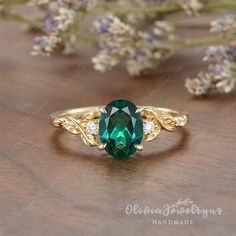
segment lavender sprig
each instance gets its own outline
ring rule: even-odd
[[[234,89],[236,81],[236,42],[231,42],[226,45],[211,46],[209,47],[203,60],[209,62],[208,72],[200,72],[197,78],[192,79],[187,79],[185,85],[188,91],[193,95],[198,96],[206,94],[211,91],[217,91],[225,93],[228,93]],[[236,16],[231,14],[219,18],[211,23],[211,27],[210,32],[214,33],[218,33],[223,35],[232,34],[236,33]]]
[[[236,51],[236,47],[232,43],[225,46],[219,45],[221,46],[212,46],[208,49],[204,60],[210,62],[207,72],[200,72],[197,78],[191,79],[186,79],[185,85],[187,89],[192,95],[199,96],[204,95],[212,91],[217,91],[227,93],[233,90],[235,86],[236,80],[236,59],[235,55]]]
[[[32,0],[31,3],[40,7],[45,11],[44,32],[45,30],[46,35],[41,37],[41,41],[45,42],[46,40],[48,43],[46,53],[45,52],[45,48],[38,45],[38,38],[35,39],[36,44],[34,45],[32,55],[38,55],[49,56],[53,51],[59,48],[64,48],[64,52],[71,52],[75,51],[76,45],[77,41],[76,39],[77,35],[76,32],[72,31],[72,28],[78,24],[77,20],[79,19],[78,13],[82,14],[82,12],[91,10],[92,8],[96,6],[97,0],[57,0],[59,1],[51,0],[42,0],[38,1]],[[53,43],[50,42],[53,41]]]
[[[118,65],[123,65],[131,76],[139,76],[155,68],[163,61],[177,51],[186,48],[213,44],[219,44],[209,48],[203,60],[209,63],[208,70],[204,72],[200,72],[196,78],[186,80],[186,87],[190,93],[197,96],[209,93],[210,91],[231,92],[235,85],[236,43],[236,18],[235,14],[230,14],[219,18],[211,23],[211,32],[218,35],[209,37],[181,39],[175,40],[175,28],[165,20],[169,15],[181,12],[197,16],[202,11],[211,11],[216,9],[236,7],[236,0],[227,0],[227,4],[222,0],[132,0],[128,1],[120,0],[109,1],[87,0],[30,0],[31,4],[41,9],[44,14],[43,23],[11,11],[11,7],[17,0],[12,1],[0,0],[0,18],[7,20],[16,20],[28,25],[35,29],[40,29],[44,31],[44,35],[35,37],[32,55],[38,55],[49,56],[56,50],[60,50],[65,53],[78,51],[78,41],[85,40],[86,42],[99,43],[99,50],[96,56],[92,59],[95,69],[104,72]],[[94,22],[95,35],[89,34],[81,30],[81,24],[84,20],[88,12],[93,10],[96,14],[103,11],[102,15]],[[26,3],[28,0],[20,0],[20,3]]]
[[[169,23],[162,21],[156,21],[151,29],[146,32],[139,30],[138,31],[130,25],[126,24],[116,17],[112,15],[109,15],[98,18],[95,22],[95,31],[99,34],[100,44],[100,50],[97,56],[93,58],[94,68],[103,72],[104,72],[110,69],[114,66],[125,61],[125,66],[130,75],[139,75],[150,69],[153,69],[159,62],[163,60],[166,55],[172,51],[170,50],[165,50],[160,48],[159,46],[163,40],[167,41],[173,39],[174,31],[173,27]]]

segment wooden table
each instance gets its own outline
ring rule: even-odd
[[[198,236],[235,235],[236,231],[235,219],[236,211],[236,183],[235,179],[236,165],[236,92],[226,95],[213,95],[203,99],[193,99],[184,88],[184,79],[188,76],[193,76],[205,66],[201,60],[205,49],[185,50],[166,62],[149,77],[143,78],[130,78],[122,68],[117,68],[106,74],[100,74],[92,69],[90,58],[96,51],[92,48],[84,46],[78,56],[63,57],[58,55],[48,59],[30,56],[32,35],[26,34],[16,23],[0,23],[0,109],[1,113],[0,170],[0,235],[43,236],[68,236],[97,235],[101,236],[142,235],[163,235]],[[190,112],[190,121],[186,129],[172,133],[162,132],[155,142],[147,143],[143,152],[126,161],[118,161],[95,149],[83,146],[78,137],[54,129],[49,122],[49,113],[61,109],[102,104],[119,97],[124,97],[140,105],[156,105]],[[163,217],[156,215],[127,215],[125,211],[127,204],[137,204],[153,208],[162,208],[164,204],[175,204],[179,199],[190,199],[201,208],[222,208],[222,215],[208,217],[204,219],[199,215],[191,215],[184,218],[193,220],[193,225],[153,224],[153,220],[168,219],[180,220],[184,217],[178,215]]]

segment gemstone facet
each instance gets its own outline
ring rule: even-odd
[[[135,145],[139,145],[142,141],[143,135],[143,125],[142,118],[140,113],[136,113],[137,107],[131,102],[127,100],[123,99],[118,99],[111,102],[105,107],[106,113],[101,114],[99,125],[99,132],[100,140],[101,144],[106,144],[105,150],[111,155],[118,158],[126,158],[135,153],[136,151]]]

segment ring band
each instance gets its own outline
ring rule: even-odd
[[[175,131],[177,127],[181,127],[187,124],[188,118],[187,113],[181,113],[177,111],[165,108],[161,108],[152,106],[136,106],[131,102],[124,99],[118,99],[112,101],[105,106],[86,107],[60,111],[51,114],[52,121],[54,126],[59,128],[63,128],[76,135],[80,135],[83,142],[88,146],[96,146],[101,150],[105,149],[110,155],[120,159],[129,157],[137,151],[143,150],[143,142],[151,141],[155,139],[162,129],[169,131]]]

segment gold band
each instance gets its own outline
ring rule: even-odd
[[[50,115],[52,119],[55,119],[69,116],[74,118],[78,118],[79,119],[84,116],[85,113],[98,112],[98,113],[100,112],[100,108],[104,106],[94,106],[92,107],[86,107],[71,109],[59,111],[55,112]],[[140,110],[144,110],[144,109],[148,110],[153,109],[159,112],[160,113],[176,117],[181,117],[186,116],[187,113],[181,113],[177,111],[166,108],[162,108],[149,106],[137,106]]]
[[[54,126],[59,128],[63,128],[67,130],[73,134],[79,134],[86,145],[91,146],[97,146],[101,149],[103,149],[99,141],[99,137],[98,130],[92,130],[92,133],[88,128],[88,124],[93,124],[98,126],[99,119],[104,110],[104,106],[95,106],[93,107],[86,107],[67,110],[59,111],[51,114],[52,121]],[[162,129],[169,131],[175,131],[177,127],[183,126],[187,123],[188,119],[187,113],[181,113],[177,111],[165,108],[161,108],[152,106],[137,106],[138,110],[142,116],[144,124],[152,124],[153,129],[148,132],[144,133],[144,141],[151,141],[155,139]],[[142,150],[142,145],[139,145],[138,149]]]

